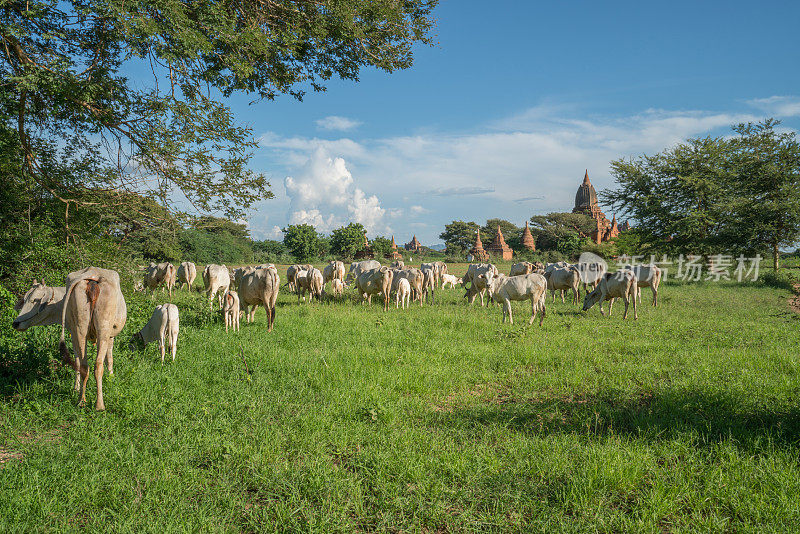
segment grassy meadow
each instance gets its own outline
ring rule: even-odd
[[[800,322],[787,305],[790,291],[761,284],[667,282],[662,287],[657,310],[650,307],[650,289],[644,289],[639,321],[623,320],[621,302],[610,319],[567,303],[549,303],[544,326],[528,326],[529,303],[514,303],[515,325],[502,324],[500,307],[467,306],[461,289],[436,291],[436,305],[383,312],[379,300],[371,308],[358,303],[351,288],[345,301],[302,304],[284,289],[279,299],[274,332],[267,334],[264,310],[257,311],[256,322],[226,335],[219,314],[210,312],[202,293],[181,291],[172,298],[182,311],[177,360],[162,365],[154,343],[140,353],[128,352],[127,341],[167,296],[126,293],[130,317],[115,346],[115,376],[104,375],[105,414],[94,412],[94,377],[90,377],[86,408],[78,408],[72,373],[60,366],[47,378],[15,384],[0,403],[0,531],[235,532],[268,531],[292,532],[627,531],[790,531],[800,524]],[[58,326],[35,333],[39,349],[56,357]],[[463,274],[464,264],[449,269]]]

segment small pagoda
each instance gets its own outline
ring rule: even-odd
[[[482,242],[480,238],[480,230],[478,230],[476,235],[476,239],[475,243],[473,247],[469,252],[476,260],[481,261],[488,261],[489,255],[483,247]]]
[[[422,248],[422,244],[418,240],[415,234],[411,241],[403,246],[407,251],[411,251],[416,253],[420,252]]]
[[[503,260],[511,260],[513,255],[513,251],[507,244],[504,239],[500,226],[498,224],[497,232],[493,242],[485,249],[489,254],[502,257]]]
[[[372,247],[367,238],[366,233],[364,235],[364,248],[355,254],[355,259],[374,259],[374,251]]]
[[[402,254],[398,252],[398,248],[395,241],[394,236],[392,236],[391,247],[390,252],[387,254],[387,258],[390,258],[394,260],[402,260],[403,258]]]
[[[534,238],[531,233],[529,227],[529,223],[530,222],[526,221],[526,225],[524,230],[522,236],[521,242],[523,247],[527,250],[534,252],[536,251]]]

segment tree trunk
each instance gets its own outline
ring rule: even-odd
[[[779,255],[778,244],[777,242],[773,242],[772,246],[773,250],[773,268],[776,274],[779,268]]]

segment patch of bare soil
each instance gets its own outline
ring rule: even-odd
[[[64,430],[67,426],[63,426],[40,433],[31,432],[19,435],[16,440],[18,446],[31,444],[44,445],[60,441]],[[9,444],[0,447],[0,469],[14,461],[22,461],[24,457],[22,453],[11,448]]]
[[[800,283],[793,283],[793,289],[794,293],[789,299],[789,305],[792,310],[796,313],[800,313]]]

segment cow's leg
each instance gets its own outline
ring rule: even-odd
[[[230,321],[231,320],[229,312],[226,311],[225,314],[225,331],[227,334]]]
[[[565,293],[563,289],[561,289],[560,291],[561,301],[562,299],[562,304],[565,303]]]
[[[653,296],[653,307],[656,307],[657,305],[657,296],[658,292],[657,288],[653,285],[651,285],[651,289]]]
[[[174,362],[176,356],[177,342],[177,338],[178,334],[176,333],[171,333],[170,336],[170,340],[172,361]]]
[[[275,315],[276,311],[275,306],[270,307],[269,319],[269,323],[268,332],[272,331],[275,319]]]
[[[104,362],[106,355],[110,338],[103,336],[98,336],[97,343],[97,354],[95,366],[95,374],[97,390],[96,405],[96,411],[105,411],[103,395],[103,382]],[[84,386],[84,394],[85,392],[85,384]]]
[[[532,325],[535,319],[537,311],[535,299],[531,295],[531,302],[532,314],[528,325]]]
[[[544,319],[546,315],[546,299],[544,299],[540,301],[542,302],[540,321],[539,325],[541,328]]]
[[[603,309],[603,303],[602,298],[599,304],[599,307],[601,315],[604,316],[606,315]]]
[[[554,289],[552,291],[551,289],[552,296],[552,300],[554,304],[555,302],[555,289]]]
[[[163,335],[162,336],[159,340],[159,348],[161,357],[161,361],[163,365],[165,353],[165,339]]]
[[[113,364],[113,350],[115,338],[110,338],[107,350],[106,361],[107,368],[110,375],[114,375]]]
[[[400,295],[400,291],[398,290],[396,294],[395,302],[396,306],[396,309],[398,309],[401,296]]]
[[[82,376],[80,371],[81,369],[81,362],[86,350],[86,346],[87,342],[85,334],[79,332],[75,334],[71,333],[72,342],[75,361],[75,370],[76,374],[74,387],[75,391],[81,391],[81,380]],[[80,339],[84,339],[81,345]]]
[[[626,294],[625,296],[621,297],[624,303],[625,307],[623,315],[623,320],[626,319],[628,311],[629,304],[629,300],[630,300]],[[634,293],[632,299],[635,307],[636,299],[636,294]]]
[[[638,320],[638,316],[637,305],[636,301],[634,300],[633,304],[634,312],[634,320]]]
[[[504,299],[504,300],[502,304],[504,310],[507,310],[507,312],[509,318],[510,324],[513,324],[513,318],[511,306],[511,303],[509,299]]]
[[[614,302],[615,300],[613,297],[610,301],[609,306],[609,314],[608,312],[609,317],[611,316]],[[626,305],[627,307],[627,304]]]

